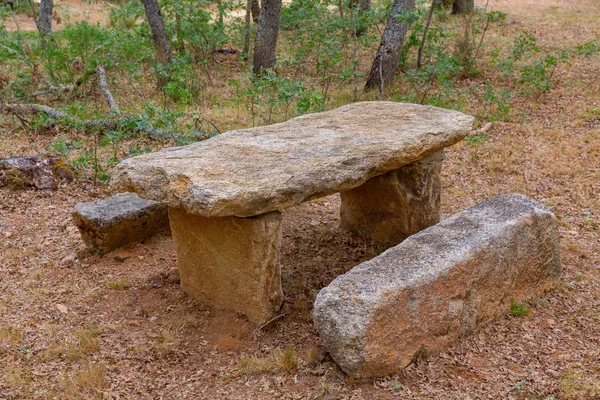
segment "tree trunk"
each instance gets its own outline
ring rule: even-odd
[[[474,0],[455,0],[452,6],[452,14],[467,14],[473,12],[474,8]]]
[[[254,23],[258,24],[258,22],[260,14],[261,7],[259,1],[260,0],[249,0],[251,3],[250,10],[251,8],[252,19]]]
[[[365,87],[367,90],[385,85],[392,81],[395,75],[400,58],[404,42],[408,29],[408,25],[398,21],[398,15],[406,11],[413,10],[415,5],[415,0],[394,0],[384,32],[382,40],[372,65]]]
[[[253,0],[247,0],[246,7],[245,17],[244,34],[244,38],[242,54],[243,59],[246,60],[248,57],[250,42],[250,20]]]
[[[158,61],[162,64],[166,64],[170,63],[172,59],[172,55],[170,47],[170,42],[167,36],[161,11],[157,0],[142,0],[149,25],[151,29],[153,41],[155,46]]]
[[[279,29],[282,0],[263,0],[261,8],[254,46],[253,71],[255,75],[259,75],[265,70],[270,69],[275,67],[276,59],[276,46]]]
[[[343,0],[338,0],[338,5],[339,13],[341,18],[344,18],[344,4]]]
[[[38,18],[37,16],[36,21],[37,28],[43,39],[47,35],[52,33],[52,26],[53,4],[53,0],[41,0],[40,5]],[[45,40],[43,44],[45,47]]]

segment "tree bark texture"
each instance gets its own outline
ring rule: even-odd
[[[144,5],[145,11],[151,31],[153,40],[157,54],[158,61],[163,64],[167,64],[171,62],[172,56],[169,40],[166,33],[163,17],[157,0],[142,0]]]
[[[467,14],[473,12],[474,8],[474,0],[455,0],[452,6],[452,14]]]
[[[47,35],[52,33],[52,26],[53,4],[53,0],[41,0],[40,4],[39,13],[38,17],[36,19],[36,23],[38,30],[43,37]]]
[[[280,22],[280,13],[282,5],[282,0],[263,0],[262,3],[254,46],[253,71],[255,75],[259,75],[265,70],[270,69],[275,67],[276,59],[276,46]]]
[[[415,0],[394,0],[381,42],[373,62],[369,76],[365,86],[367,90],[385,85],[392,81],[395,75],[400,58],[404,42],[405,37],[408,31],[408,25],[398,20],[399,15],[404,12],[414,9],[415,4]]]

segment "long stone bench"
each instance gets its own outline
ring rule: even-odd
[[[252,321],[258,323],[269,319],[280,307],[282,299],[279,260],[281,241],[281,210],[320,197],[342,192],[342,224],[390,246],[439,221],[440,171],[444,148],[461,140],[469,133],[474,118],[458,112],[434,107],[388,102],[366,102],[352,104],[327,112],[302,116],[280,124],[228,132],[202,142],[127,159],[115,167],[111,183],[112,191],[134,191],[142,197],[167,204],[174,242],[178,256],[181,284],[190,295],[215,306],[231,309],[246,315]]]
[[[357,266],[320,291],[316,299],[313,314],[314,324],[333,358],[345,372],[354,377],[373,377],[394,374],[418,357],[442,351],[458,338],[470,334],[479,327],[510,309],[512,301],[522,301],[538,296],[540,292],[560,276],[561,270],[558,224],[553,214],[540,204],[522,195],[511,194],[494,197],[416,234],[373,259]]]

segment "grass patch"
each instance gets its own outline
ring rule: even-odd
[[[24,335],[21,329],[10,326],[4,326],[0,328],[0,343],[2,343],[14,347],[19,346],[23,341]]]
[[[284,351],[279,354],[277,358],[278,362],[280,368],[289,372],[293,371],[297,367],[298,361],[297,357],[293,349],[287,347]]]
[[[119,279],[118,280],[107,282],[106,285],[109,289],[118,290],[123,290],[129,288],[130,286],[126,281]]]
[[[523,303],[516,302],[513,298],[511,301],[511,307],[509,313],[511,316],[516,317],[521,317],[525,316],[529,314],[529,308]]]
[[[569,370],[562,374],[560,385],[560,389],[563,395],[561,398],[568,399],[593,399],[600,395],[600,380],[598,376],[592,376],[573,370]]]
[[[283,351],[277,350],[269,356],[261,357],[253,356],[243,357],[240,363],[240,367],[238,371],[238,375],[257,374],[280,371],[291,372],[297,368],[298,360],[294,350],[290,348],[287,348]]]
[[[74,374],[71,379],[65,382],[65,392],[73,394],[75,397],[79,396],[79,398],[97,398],[101,390],[106,387],[107,367],[103,364],[88,363],[90,364],[85,365]]]
[[[40,360],[43,362],[48,362],[59,358],[62,356],[71,361],[78,361],[89,355],[96,353],[100,351],[100,343],[97,338],[102,332],[101,328],[96,324],[92,324],[84,328],[75,331],[73,337],[65,342],[52,342],[40,355]]]

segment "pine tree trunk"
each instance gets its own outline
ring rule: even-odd
[[[259,75],[266,70],[275,67],[276,59],[276,46],[279,29],[282,0],[263,0],[260,12],[259,20],[255,39],[254,46],[253,71],[255,75]]]
[[[404,42],[405,37],[408,31],[408,25],[398,21],[398,15],[406,11],[413,10],[415,5],[415,0],[394,0],[384,32],[382,40],[373,62],[365,88],[368,90],[373,88],[380,87],[391,82],[395,75],[400,58]]]
[[[52,26],[53,4],[53,0],[41,0],[40,5],[38,18],[37,16],[36,20],[36,24],[39,32],[43,38],[47,35],[52,33]],[[43,41],[43,45],[45,46],[45,41]]]
[[[153,40],[155,47],[158,61],[162,64],[167,64],[171,62],[172,56],[169,40],[166,33],[164,22],[157,0],[142,0],[144,5],[145,11],[151,31]]]
[[[248,57],[250,42],[250,20],[253,0],[247,0],[246,6],[245,19],[244,34],[244,38],[242,54],[243,59],[246,60]]]
[[[452,6],[452,14],[467,14],[473,12],[474,8],[474,0],[455,0]]]
[[[254,23],[258,24],[258,20],[259,20],[261,6],[260,5],[259,0],[249,0],[251,3],[250,10],[251,8],[252,19]]]

